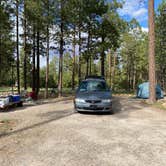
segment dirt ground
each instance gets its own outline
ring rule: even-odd
[[[166,166],[166,111],[162,111],[149,107],[139,100],[127,97],[114,97],[113,106],[115,114],[111,115],[107,114],[82,113],[84,114],[74,113],[72,100],[36,105],[38,106],[18,108],[9,112],[0,112],[0,122],[12,121],[12,125],[7,128],[5,132],[0,132],[0,166]]]

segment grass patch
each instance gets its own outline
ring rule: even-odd
[[[132,91],[121,90],[115,91],[117,90],[114,91],[113,89],[112,93],[113,95],[122,96],[136,96],[136,92]]]
[[[0,92],[7,91],[11,91],[12,89],[11,87],[0,87]],[[14,88],[15,91],[17,89],[15,88]]]
[[[153,107],[158,108],[162,110],[165,110],[166,112],[166,106],[163,105],[163,102],[156,102],[156,103],[151,106],[155,106]]]
[[[112,96],[121,96],[134,97],[136,96],[135,93],[124,93],[116,92],[111,93],[114,95]]]
[[[164,104],[166,101],[162,100],[159,100],[153,104],[150,104],[148,99],[145,99],[141,101],[143,103],[141,104],[146,104],[152,107],[157,108],[162,110],[166,110],[166,103],[164,106]]]

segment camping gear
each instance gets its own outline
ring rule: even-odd
[[[9,97],[5,98],[0,98],[0,108],[2,108],[7,105],[9,104]]]
[[[37,96],[35,92],[33,91],[28,94],[29,98],[31,98],[33,100],[37,100]]]
[[[149,82],[147,82],[140,84],[138,87],[137,92],[137,96],[138,98],[147,99],[149,98]],[[164,98],[164,95],[162,90],[159,84],[157,84],[156,87],[156,98],[159,99]]]
[[[21,99],[20,95],[12,95],[12,102],[19,102]]]
[[[0,98],[0,110],[8,110],[9,108],[19,106],[19,107],[23,105],[23,101],[21,99],[20,95],[11,95],[5,98]]]

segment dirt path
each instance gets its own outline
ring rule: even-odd
[[[138,166],[162,166],[166,165],[166,112],[162,111],[157,111],[145,105],[138,100],[125,97],[115,97],[113,107],[116,113],[114,115],[98,114],[75,114],[73,111],[72,101],[67,101],[22,108],[12,112],[0,113],[0,120],[9,119],[15,121],[15,125],[8,130],[6,134],[2,133],[0,135],[0,166],[58,166]]]

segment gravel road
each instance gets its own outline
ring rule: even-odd
[[[74,113],[72,101],[71,100],[28,107],[19,108],[10,112],[0,112],[0,120],[9,119],[16,122],[14,124],[6,133],[0,133],[0,166],[166,166],[166,112],[152,108],[135,99],[126,97],[114,97],[113,106],[115,114],[111,115],[107,114]]]

